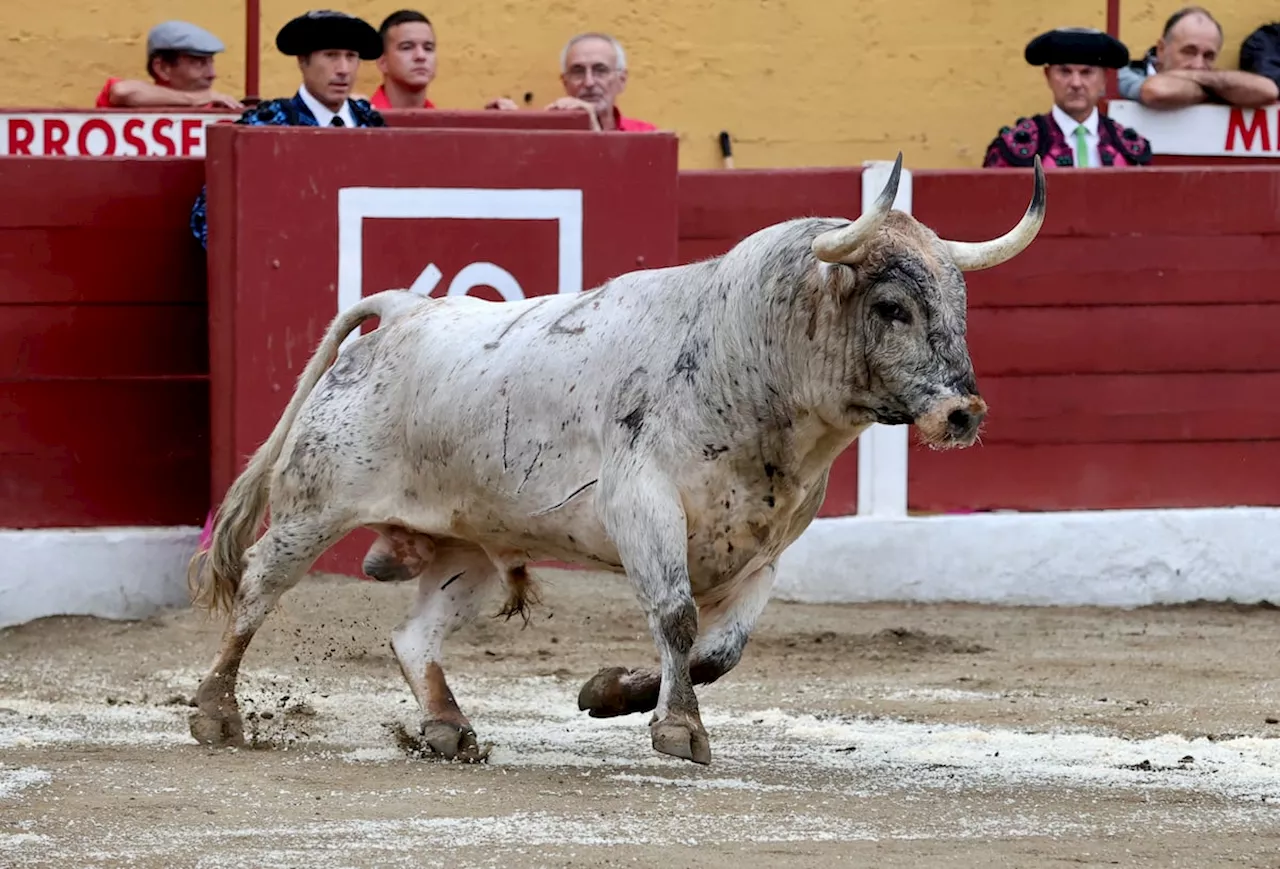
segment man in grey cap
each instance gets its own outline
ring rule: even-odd
[[[94,104],[100,108],[158,106],[191,107],[222,107],[241,110],[245,107],[235,98],[214,91],[211,86],[216,78],[214,56],[224,51],[226,47],[214,35],[194,24],[175,20],[161,23],[152,28],[147,38],[147,70],[153,82],[115,78],[108,79]]]

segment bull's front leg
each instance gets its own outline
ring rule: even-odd
[[[658,473],[632,474],[610,480],[602,479],[597,503],[601,518],[616,547],[626,571],[645,610],[661,660],[661,680],[656,705],[650,724],[652,746],[657,752],[709,765],[711,758],[708,735],[702,723],[690,673],[690,653],[698,633],[698,613],[692,595],[687,563],[686,520],[676,488]]]
[[[694,685],[713,683],[738,665],[754,627],[770,598],[777,566],[770,564],[732,584],[720,599],[706,603],[700,608],[699,617],[702,627],[690,657],[690,673]],[[654,710],[658,700],[662,678],[661,673],[645,668],[632,669],[614,666],[602,669],[582,687],[578,697],[579,708],[588,712],[591,717],[612,717]]]

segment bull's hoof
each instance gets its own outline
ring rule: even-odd
[[[627,693],[622,684],[622,678],[630,674],[630,670],[621,667],[603,668],[581,688],[578,698],[578,706],[580,710],[588,711],[590,716],[598,718],[613,717],[628,714],[633,711],[629,706]]]
[[[652,746],[660,753],[708,766],[711,761],[711,754],[708,735],[699,723],[696,727],[685,721],[669,718],[651,724]]]
[[[479,744],[475,733],[472,727],[444,721],[426,721],[420,726],[418,739],[420,750],[422,754],[449,761],[455,760],[467,763],[482,763],[487,761],[493,747],[492,743]]]
[[[238,711],[227,712],[220,710],[213,713],[198,710],[191,713],[189,717],[189,727],[192,737],[200,744],[218,747],[226,747],[245,748],[246,744],[243,733],[242,721]]]

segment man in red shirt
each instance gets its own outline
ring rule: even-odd
[[[436,40],[433,26],[425,15],[413,10],[400,10],[386,16],[379,29],[385,49],[376,64],[384,79],[368,100],[376,110],[390,109],[436,108],[426,93],[436,74]]]
[[[627,85],[626,56],[621,44],[613,37],[603,33],[589,32],[575,35],[563,49],[561,55],[561,79],[566,94],[546,106],[546,110],[586,110],[592,115],[592,128],[604,131],[652,131],[658,128],[652,123],[623,115],[615,102]],[[506,97],[489,101],[487,109],[513,110],[518,108],[514,102]]]
[[[151,83],[117,77],[109,78],[98,95],[94,105],[99,108],[140,107],[201,107],[212,106],[243,110],[244,106],[237,99],[211,90],[216,77],[214,55],[225,51],[221,41],[204,29],[184,21],[167,21],[153,27],[147,37],[147,70],[152,79]]]

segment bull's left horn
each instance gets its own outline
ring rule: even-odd
[[[989,241],[976,243],[949,241],[944,242],[958,268],[963,271],[974,271],[993,267],[1008,261],[1028,247],[1037,235],[1045,217],[1045,180],[1040,158],[1037,154],[1034,159],[1034,191],[1031,203],[1019,223],[1005,235]]]
[[[903,154],[899,152],[887,183],[872,208],[848,225],[822,233],[813,240],[811,248],[818,259],[830,263],[856,263],[858,249],[874,235],[889,213],[897,194],[903,158]]]

